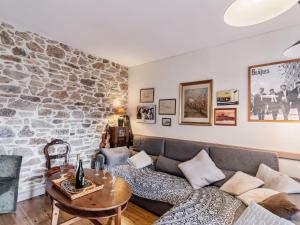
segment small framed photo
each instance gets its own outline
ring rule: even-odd
[[[234,105],[238,105],[239,103],[239,91],[236,89],[230,89],[232,90],[227,90],[217,91],[217,105],[220,106]]]
[[[156,105],[155,105],[149,104],[151,105],[143,105],[137,106],[136,122],[140,123],[155,124],[156,122]]]
[[[154,101],[154,88],[148,88],[144,89],[140,89],[140,103],[153,103]]]
[[[232,126],[236,126],[237,124],[237,109],[235,108],[225,108],[227,109],[221,108],[215,108],[214,119],[214,123],[215,125]]]
[[[159,102],[159,115],[176,115],[176,99],[160,99]]]
[[[162,118],[162,126],[171,126],[171,118]]]

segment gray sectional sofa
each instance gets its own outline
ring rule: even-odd
[[[215,186],[219,187],[238,171],[241,171],[255,176],[259,166],[262,162],[275,170],[279,171],[279,162],[276,153],[250,150],[244,148],[242,149],[230,147],[216,147],[196,142],[166,138],[142,136],[140,135],[135,135],[133,145],[131,148],[132,151],[139,151],[143,150],[154,158],[155,164],[154,166],[155,170],[183,177],[177,166],[180,163],[191,159],[204,149],[208,152],[213,161],[215,162],[216,166],[222,170],[226,176],[226,179],[215,183]],[[160,216],[172,208],[172,205],[165,203],[146,199],[133,195],[132,202]],[[156,161],[155,159],[160,155],[165,157],[163,161]]]
[[[163,176],[167,173],[166,180],[170,179],[169,175],[174,175],[175,179],[180,178],[184,182],[188,183],[179,169],[177,164],[191,159],[197,155],[200,151],[204,150],[207,152],[218,168],[222,170],[226,178],[211,185],[213,189],[205,189],[218,195],[214,190],[215,186],[219,188],[238,171],[240,171],[255,176],[259,166],[262,163],[277,171],[279,170],[279,161],[276,153],[244,148],[212,144],[202,143],[191,141],[157,137],[152,137],[139,135],[135,135],[133,144],[130,148],[131,153],[134,154],[143,150],[153,158],[154,164],[151,169],[147,169],[141,172],[137,172],[137,177],[143,176],[137,180],[146,183],[140,187],[145,191],[145,187],[154,186],[161,187],[161,183],[151,184],[153,181],[153,176]],[[185,208],[188,210],[195,210],[195,202],[186,204],[171,204],[166,201],[162,201],[152,200],[153,198],[142,197],[135,193],[130,201],[162,217],[155,225],[168,224],[163,221],[177,215],[184,215],[179,211]],[[235,210],[234,221],[238,218],[245,209],[245,204]],[[300,224],[299,215],[292,219],[295,224]],[[132,173],[132,171],[126,171],[126,167],[121,167],[122,173],[126,179],[124,173]],[[205,191],[196,192],[192,195],[202,195]],[[300,197],[294,194],[293,199],[298,201]],[[112,159],[106,159],[108,163],[112,163]],[[149,191],[156,191],[153,188]],[[224,199],[229,197],[221,196]],[[126,180],[130,182],[130,177]],[[148,177],[149,172],[149,182],[147,181]],[[213,201],[211,206],[214,207]],[[149,193],[145,196],[150,196]],[[162,184],[164,178],[162,178]]]

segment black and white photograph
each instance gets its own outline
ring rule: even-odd
[[[253,66],[249,67],[249,89],[248,96],[249,100],[248,113],[249,121],[268,122],[300,122],[300,59],[295,60],[292,60]]]
[[[171,126],[171,118],[162,118],[162,126]]]
[[[152,105],[153,104],[149,105],[141,105],[137,106],[137,108],[136,121],[140,123],[155,124],[156,122],[156,105]]]

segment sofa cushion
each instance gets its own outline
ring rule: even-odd
[[[274,214],[284,218],[288,219],[293,216],[299,212],[299,208],[288,199],[288,195],[285,193],[281,193],[274,195],[266,199],[262,202],[261,201],[260,205],[267,209]]]
[[[209,151],[210,156],[215,163],[218,168],[227,170],[236,171],[241,171],[252,175],[256,175],[259,166],[262,162],[267,165],[273,169],[278,171],[279,167],[278,162],[278,158],[276,154],[271,152],[266,152],[249,150],[245,149],[231,148],[211,147]]]
[[[280,172],[278,172],[263,164],[261,164],[257,173],[256,176],[265,182],[265,183],[264,187],[276,190],[280,192],[284,192],[289,194],[300,193],[300,183],[299,183],[293,179],[284,174]]]
[[[160,155],[164,155],[165,141],[165,139],[164,138],[154,137],[149,137],[145,136],[135,135],[134,138],[133,145],[131,148],[135,151],[140,151],[144,150],[147,154],[156,156]]]
[[[179,140],[171,139],[166,139],[165,148],[165,156],[172,159],[184,162],[185,161],[189,160],[196,156],[200,151],[204,149],[209,154],[209,150],[208,146],[205,146],[199,143],[194,142],[190,141]]]
[[[204,149],[201,152],[197,154],[194,158],[188,161],[182,163],[178,165],[179,168],[190,183],[194,189],[198,189],[225,178],[225,176],[220,169],[219,170]]]
[[[141,169],[150,165],[153,163],[152,158],[143,151],[141,151],[128,159],[128,162],[129,164],[137,169]]]
[[[184,177],[183,173],[181,171],[178,167],[178,165],[182,162],[175,160],[162,156],[158,156],[157,162],[156,165],[156,170],[162,172],[168,173],[176,176],[183,177]]]
[[[263,185],[264,183],[263,181],[255,177],[249,175],[240,171],[237,171],[235,175],[230,178],[220,189],[230,194],[237,196],[242,194],[246,192],[259,187]]]
[[[230,179],[236,172],[234,171],[226,170],[222,169],[223,174],[225,175],[225,179],[218,181],[212,184],[215,186],[220,187]]]
[[[236,197],[239,199],[246,205],[248,205],[252,202],[260,203],[261,202],[270,197],[274,195],[279,194],[279,192],[271,189],[261,188],[258,188],[251,190],[242,194]]]

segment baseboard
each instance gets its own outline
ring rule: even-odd
[[[21,191],[18,195],[18,202],[25,201],[23,200],[31,199],[31,198],[45,194],[45,188],[46,187],[43,186],[30,190],[22,192]]]

